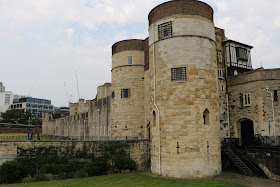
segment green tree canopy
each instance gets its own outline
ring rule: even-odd
[[[1,117],[2,116],[4,122],[9,123],[15,123],[26,124],[28,119],[32,116],[30,112],[24,112],[23,110],[19,110],[13,109],[12,110],[8,110],[4,113],[1,113]]]

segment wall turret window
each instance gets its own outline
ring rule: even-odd
[[[128,56],[128,65],[132,65],[133,63],[133,57],[132,56]]]
[[[210,110],[206,109],[205,110],[203,113],[203,124],[205,125],[209,125],[209,111]]]
[[[171,37],[172,35],[172,22],[168,22],[158,25],[158,32],[159,40],[160,40]]]
[[[121,98],[129,98],[130,96],[130,89],[122,89],[121,92]]]
[[[179,68],[172,68],[171,71],[171,78],[172,82],[179,81],[186,81],[186,67],[183,67]]]

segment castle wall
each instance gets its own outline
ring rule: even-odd
[[[219,106],[217,67],[217,56],[214,27],[213,23],[208,19],[202,16],[186,15],[171,15],[158,20],[151,24],[149,30],[150,55],[149,62],[149,68],[151,80],[150,86],[151,90],[150,96],[154,103],[154,69],[155,67],[156,89],[156,102],[159,109],[159,119],[157,110],[153,103],[150,103],[151,129],[151,171],[154,173],[160,173],[164,176],[183,178],[198,178],[211,176],[221,173],[221,168]],[[180,67],[186,67],[186,81],[171,82],[171,68],[178,68]],[[159,25],[168,22],[172,22],[172,36],[159,41],[158,31]],[[204,125],[203,114],[207,108],[209,111],[209,123]],[[207,6],[199,3],[197,6]],[[173,1],[172,3],[177,2],[182,3],[181,1]],[[161,146],[159,151],[159,139]],[[190,1],[183,1],[187,4]],[[158,10],[154,12],[163,12]],[[156,8],[160,9],[161,5]]]
[[[111,95],[111,83],[106,83],[103,85],[98,87],[97,90],[97,94],[96,99],[100,99],[105,98]]]
[[[54,141],[50,142],[46,141],[37,142],[29,141],[27,142],[0,142],[0,165],[1,165],[6,161],[15,159],[17,156],[17,147],[21,147],[28,148],[43,146],[47,147],[48,146],[52,146],[63,147],[75,145],[75,148],[78,149],[82,150],[82,148],[84,144],[90,149],[87,150],[91,153],[93,153],[96,155],[100,154],[99,145],[101,145],[105,143],[115,143],[119,141],[100,141],[82,142],[76,141],[78,142],[58,141]],[[139,141],[123,141],[123,143],[127,143],[129,146],[128,152],[131,159],[132,159],[137,163],[138,167],[137,169],[140,171],[147,170],[149,167],[150,162],[149,161],[150,156],[149,155],[149,141],[144,141],[137,140]]]
[[[219,101],[219,114],[220,120],[221,136],[221,140],[227,137],[229,137],[230,132],[228,122],[227,100],[227,95],[226,97],[227,91],[226,79],[227,75],[227,69],[225,63],[225,59],[226,55],[224,51],[223,42],[225,39],[225,35],[224,30],[219,28],[215,28],[216,41],[217,47],[217,64],[218,72],[217,70],[218,77],[218,81]]]
[[[48,135],[63,137],[68,139],[81,140],[103,140],[103,139],[107,140],[111,138],[111,134],[110,114],[111,116],[110,102],[111,98],[109,97],[101,99],[98,100],[94,100],[89,103],[89,112],[84,113],[76,115],[69,116],[62,118],[52,120],[50,115],[46,114],[43,121],[42,129],[42,133]]]
[[[268,87],[273,94],[274,98],[274,90],[280,92],[280,69],[276,69],[266,70],[261,69],[239,75],[235,76],[229,78],[229,91],[230,121],[232,132],[232,136],[240,138],[241,137],[240,122],[245,119],[253,120],[254,124],[254,134],[260,134],[263,136],[274,136],[273,132],[274,130],[273,116],[271,95],[267,93],[266,88]],[[276,126],[276,135],[280,135],[280,100],[274,102],[274,106]],[[251,94],[251,106],[244,106],[243,93],[247,93]]]
[[[112,91],[114,94],[114,98],[112,98],[112,113],[111,117],[112,131],[112,137],[115,139],[143,139],[145,130],[144,117],[144,53],[143,49],[144,41],[142,40],[129,40],[125,41],[119,42],[113,45],[112,68]],[[129,89],[128,97],[124,96],[122,92],[123,89]],[[132,56],[132,64],[128,64],[128,58]]]

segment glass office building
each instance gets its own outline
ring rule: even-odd
[[[13,104],[10,106],[10,110],[11,109],[23,110],[25,112],[29,112],[32,114],[32,118],[37,118],[41,119],[43,115],[43,113],[53,112],[54,110],[54,108],[50,100],[27,97],[26,98],[22,98],[16,99],[13,100]]]

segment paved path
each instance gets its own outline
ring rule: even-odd
[[[229,172],[224,172],[220,175],[213,178],[236,183],[248,186],[255,187],[280,187],[280,182],[278,181],[271,180],[262,178],[252,177],[245,176],[237,173]]]

